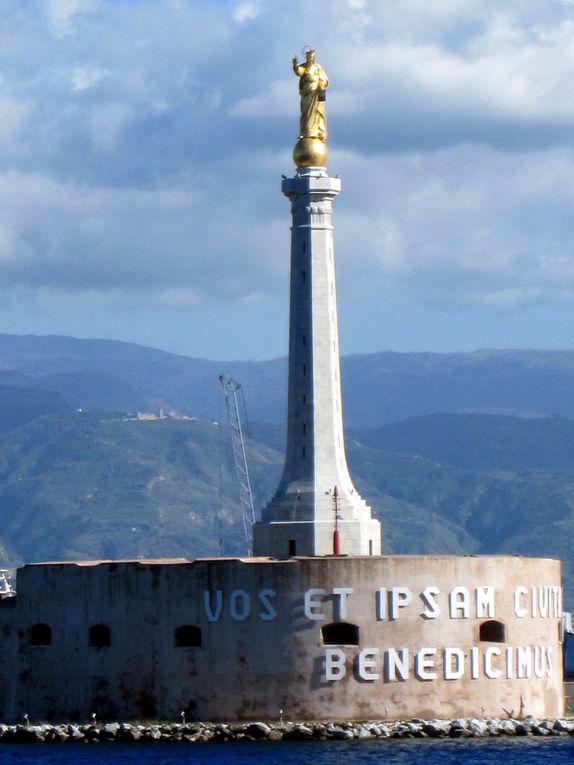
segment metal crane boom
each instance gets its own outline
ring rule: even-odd
[[[236,474],[239,487],[240,502],[245,538],[249,554],[252,552],[252,527],[255,522],[255,515],[253,498],[246,455],[245,443],[240,415],[238,395],[241,390],[241,385],[228,376],[220,375],[219,380],[222,386],[225,398]]]

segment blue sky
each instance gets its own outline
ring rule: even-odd
[[[574,344],[574,88],[574,2],[567,0],[342,0],[311,4],[301,0],[3,0],[0,39],[0,332],[125,339],[184,354],[217,359],[269,358],[287,353],[289,205],[280,192],[280,175],[293,173],[291,154],[297,131],[298,95],[290,57],[311,44],[328,74],[329,172],[342,176],[343,188],[334,210],[342,348],[344,354],[388,350],[454,351],[488,347],[571,348]]]

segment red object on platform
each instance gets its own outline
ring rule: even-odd
[[[336,528],[333,535],[333,554],[337,556],[340,555],[340,541],[339,532],[338,528]]]

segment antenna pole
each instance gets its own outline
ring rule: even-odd
[[[339,528],[338,495],[338,490],[336,485],[333,491],[333,504],[335,520],[335,524],[333,538],[333,555],[338,556],[340,555],[340,539]]]

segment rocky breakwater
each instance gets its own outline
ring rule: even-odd
[[[0,743],[19,743],[174,742],[206,743],[213,742],[268,741],[305,741],[394,739],[415,738],[478,738],[504,736],[561,736],[574,735],[574,719],[541,719],[529,717],[524,719],[477,719],[429,720],[417,719],[402,721],[271,723],[260,722],[231,724],[219,723],[167,723],[145,724],[111,723],[78,725],[74,724],[0,725]]]

